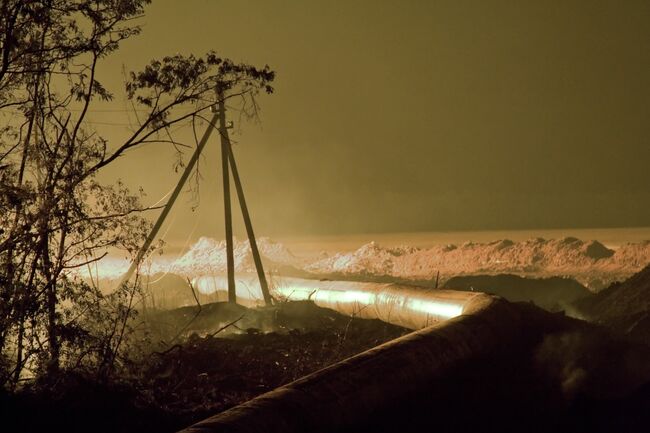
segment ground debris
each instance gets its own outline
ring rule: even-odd
[[[177,336],[179,329],[187,329],[173,344],[153,346],[129,375],[113,383],[96,383],[93,379],[72,375],[53,393],[31,389],[20,394],[0,395],[0,411],[6,431],[38,431],[46,429],[51,431],[86,432],[91,425],[94,432],[173,432],[338,361],[403,335],[410,331],[380,321],[346,317],[331,310],[319,308],[310,302],[290,302],[268,309],[252,310],[226,304],[204,305],[200,316],[187,326],[193,315],[187,308],[169,311],[155,315],[157,337]],[[214,333],[233,320],[237,322],[220,332]]]
[[[221,411],[360,352],[405,334],[407,330],[374,320],[355,319],[343,316],[330,310],[321,309],[308,302],[286,303],[274,312],[276,330],[268,332],[258,328],[246,328],[237,333],[231,333],[226,336],[213,336],[208,332],[204,337],[195,332],[177,349],[155,357],[142,373],[143,387],[154,392],[144,394],[141,404],[145,406],[159,407],[176,414],[189,423]]]

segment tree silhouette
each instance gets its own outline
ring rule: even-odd
[[[117,51],[121,42],[141,32],[137,20],[150,0],[52,0],[30,1],[2,1],[0,23],[0,115],[5,121],[0,131],[0,350],[0,382],[14,386],[25,370],[38,376],[56,374],[61,367],[92,369],[100,374],[110,374],[116,366],[137,295],[137,287],[125,286],[113,294],[102,293],[93,283],[83,279],[74,271],[100,260],[109,248],[119,248],[133,255],[150,229],[138,194],[131,193],[123,184],[103,185],[96,180],[97,173],[128,151],[148,143],[175,147],[182,157],[184,147],[174,138],[173,126],[200,122],[204,111],[217,102],[216,87],[229,91],[227,98],[237,98],[244,113],[254,113],[257,108],[255,97],[260,91],[271,93],[274,74],[268,66],[259,68],[222,59],[213,51],[202,57],[176,55],[153,61],[140,72],[130,74],[126,84],[127,95],[139,115],[139,123],[122,143],[110,143],[86,120],[92,104],[114,98],[97,78],[101,60]]]

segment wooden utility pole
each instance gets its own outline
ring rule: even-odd
[[[254,232],[243,189],[231,145],[229,137],[225,114],[225,99],[223,91],[218,90],[219,124],[219,132],[221,136],[222,154],[222,161],[224,176],[224,202],[226,214],[226,241],[228,250],[227,254],[228,260],[232,257],[232,219],[230,213],[231,207],[230,200],[228,164],[230,165],[241,210],[260,285],[264,300],[267,306],[272,304],[272,300],[268,286]],[[234,289],[235,285],[234,280],[234,267],[229,260],[228,264],[228,290],[230,302],[235,302],[236,298]],[[231,290],[231,279],[233,289]],[[228,240],[230,235],[230,245]]]
[[[272,304],[272,299],[269,290],[256,240],[252,224],[246,202],[240,178],[238,172],[237,167],[229,140],[228,141],[228,154],[237,193],[248,237],[251,250],[256,268],[257,273],[265,303],[268,306]]]
[[[229,172],[229,138],[227,128],[225,113],[225,97],[222,89],[217,88],[218,106],[218,115],[219,123],[218,130],[220,134],[221,140],[222,175],[223,179],[223,188],[224,210],[225,224],[227,267],[228,293],[228,301],[231,303],[236,303],[236,289],[234,275],[234,261],[233,244],[232,221],[232,216],[230,195]]]
[[[139,265],[170,211],[205,146],[212,131],[217,123],[221,141],[221,149],[223,184],[227,266],[228,294],[228,301],[236,304],[236,288],[234,276],[234,251],[232,225],[232,214],[230,194],[230,170],[231,168],[252,254],[264,300],[267,306],[272,304],[272,299],[268,286],[245,198],[241,182],[232,150],[228,132],[229,127],[226,121],[225,97],[223,89],[217,88],[217,103],[213,110],[213,115],[207,128],[178,183],[146,240],[129,269],[120,282],[120,286],[128,282],[130,278]]]

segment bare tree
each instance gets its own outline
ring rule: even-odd
[[[195,123],[216,100],[215,88],[227,89],[229,98],[237,98],[243,113],[257,111],[255,96],[261,91],[272,92],[273,72],[267,66],[261,69],[220,58],[213,51],[202,57],[176,55],[153,61],[140,72],[130,74],[126,84],[127,95],[139,112],[145,111],[130,137],[115,146],[91,128],[86,118],[93,104],[114,97],[96,78],[102,59],[116,51],[122,41],[141,32],[137,22],[149,0],[3,0],[0,22],[0,114],[6,121],[0,133],[0,357],[4,368],[3,382],[15,384],[26,366],[38,374],[56,374],[59,369],[91,365],[103,371],[112,371],[133,311],[134,288],[125,287],[108,296],[79,277],[75,269],[102,259],[108,248],[120,248],[133,255],[145,237],[149,227],[139,195],[132,194],[123,184],[103,185],[96,180],[97,173],[130,150],[147,143],[175,147],[181,157],[184,147],[174,136],[173,126]]]

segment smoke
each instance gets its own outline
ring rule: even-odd
[[[563,311],[566,316],[576,319],[584,321],[590,321],[590,317],[586,316],[581,310],[575,307],[573,303],[562,302],[558,302],[561,311]]]
[[[558,387],[564,397],[566,404],[578,397],[585,397],[593,399],[611,399],[627,394],[650,380],[650,348],[643,346],[639,347],[619,338],[614,338],[603,330],[590,327],[585,327],[575,330],[546,335],[535,350],[534,359],[536,368],[554,384]]]

